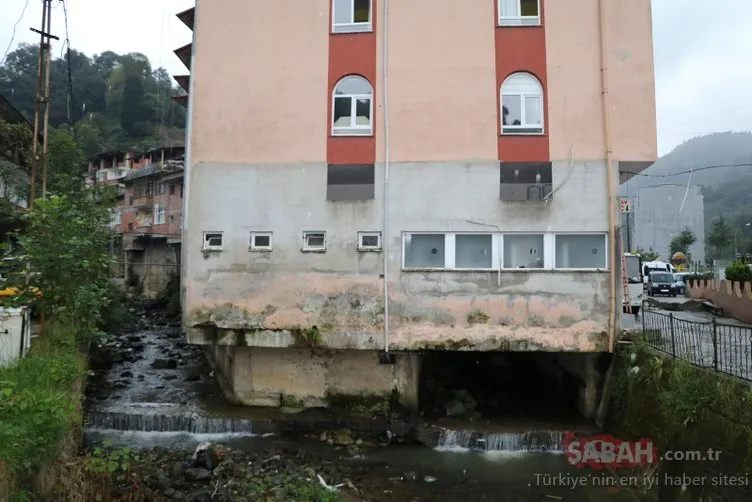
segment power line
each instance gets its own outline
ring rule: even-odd
[[[18,26],[23,19],[29,3],[29,0],[26,1],[19,18],[14,25],[11,38],[7,48],[4,53],[2,58],[0,58],[0,64],[1,66],[4,62],[13,44]]]
[[[731,164],[713,165],[695,168],[670,174],[656,174],[636,173],[628,171],[619,171],[620,174],[624,174],[636,176],[663,178],[668,178],[683,174],[687,174],[711,169],[733,167],[752,167],[752,163],[741,163],[737,164]]]

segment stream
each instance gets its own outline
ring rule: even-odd
[[[85,440],[89,447],[106,443],[148,453],[154,460],[152,472],[144,473],[144,483],[159,492],[164,500],[256,500],[241,481],[284,483],[288,479],[304,477],[314,483],[345,484],[339,489],[345,500],[403,501],[422,500],[525,501],[568,501],[587,502],[635,500],[634,495],[614,487],[600,486],[595,472],[568,466],[563,453],[563,438],[569,424],[537,424],[517,420],[514,424],[462,423],[425,424],[421,421],[377,416],[348,416],[324,408],[292,413],[287,410],[252,409],[228,404],[221,394],[201,348],[187,345],[179,325],[163,320],[158,313],[140,312],[133,332],[102,341],[91,353],[92,375],[88,384]],[[199,444],[209,442],[224,452],[220,465],[201,472],[191,468],[191,457]],[[574,490],[571,485],[572,477],[589,476],[593,481]]]

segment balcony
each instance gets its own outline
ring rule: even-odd
[[[143,195],[136,197],[131,197],[129,201],[129,205],[134,208],[151,208],[153,205],[153,195]]]
[[[164,173],[172,173],[182,171],[184,167],[184,164],[182,160],[168,160],[161,162],[153,163],[141,168],[132,170],[128,173],[127,178],[128,181]]]

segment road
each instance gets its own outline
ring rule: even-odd
[[[731,318],[715,317],[715,327],[713,323],[714,316],[706,312],[668,310],[664,308],[652,308],[636,317],[624,314],[623,329],[640,329],[644,326],[645,330],[661,333],[652,339],[651,345],[655,348],[686,359],[699,366],[714,368],[719,371],[748,380],[752,380],[752,326]],[[689,299],[683,296],[674,298],[670,297],[653,298],[663,304],[685,304]],[[717,366],[715,363],[717,353]]]

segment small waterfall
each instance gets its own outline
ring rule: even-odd
[[[437,449],[446,451],[457,450],[486,451],[527,452],[564,451],[564,431],[539,431],[492,433],[488,433],[466,430],[453,430],[443,429],[439,435]]]
[[[202,416],[195,413],[179,414],[139,413],[130,413],[99,411],[92,411],[88,414],[86,429],[91,430],[111,430],[133,432],[181,432],[193,434],[240,434],[249,435],[253,433],[252,421],[248,419],[222,418],[214,418]]]

